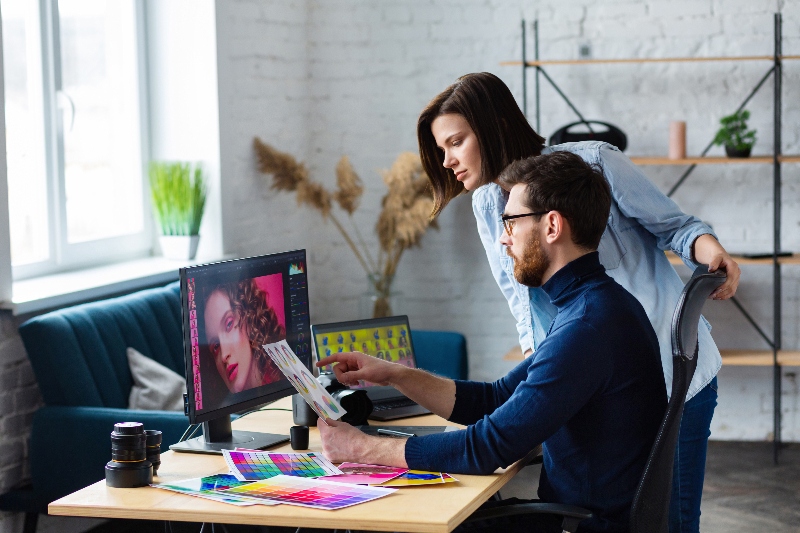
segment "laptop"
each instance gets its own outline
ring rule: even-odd
[[[359,351],[378,358],[416,368],[416,364],[408,319],[405,315],[325,324],[311,325],[311,331],[318,360],[339,352]],[[369,418],[373,420],[385,421],[431,413],[430,411],[412,401],[395,388],[387,386],[381,386],[366,382],[362,382],[358,385],[350,388],[364,388],[373,404],[373,412]],[[333,373],[332,366],[320,368],[320,374]]]

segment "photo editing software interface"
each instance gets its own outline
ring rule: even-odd
[[[342,352],[353,352],[358,351],[383,360],[402,364],[411,368],[415,368],[415,361],[406,316],[334,324],[326,324],[315,326],[315,345],[320,359]],[[320,369],[321,373],[333,373],[332,365],[328,365]],[[350,388],[361,388],[372,384],[362,381],[360,386],[353,386]]]
[[[310,325],[305,250],[300,250],[182,269],[184,334],[187,351],[187,367],[190,410],[190,418],[211,416],[221,410],[232,412],[292,394],[295,390],[261,346],[285,339],[300,360],[311,368]]]

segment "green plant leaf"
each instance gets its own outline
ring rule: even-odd
[[[149,176],[152,203],[155,217],[163,235],[198,235],[206,202],[207,188],[207,181],[201,163],[155,161],[150,163]]]

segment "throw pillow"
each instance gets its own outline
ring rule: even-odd
[[[139,352],[133,348],[127,347],[127,356],[134,383],[129,396],[129,409],[183,411],[183,395],[186,390],[184,377]]]

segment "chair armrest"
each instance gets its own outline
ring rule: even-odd
[[[584,508],[570,505],[554,503],[537,502],[535,503],[526,503],[503,506],[475,511],[464,523],[482,520],[521,515],[532,514],[552,514],[559,515],[563,517],[562,529],[570,533],[575,531],[579,523],[584,520],[592,517],[592,513]]]

